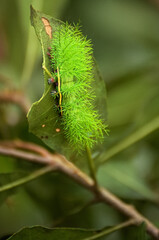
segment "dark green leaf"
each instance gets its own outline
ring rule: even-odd
[[[143,222],[137,229],[136,236],[137,236],[136,240],[149,240],[150,239],[146,232],[146,224]]]
[[[12,235],[8,234],[10,235],[4,235],[4,236],[0,238],[0,240],[6,240]]]
[[[73,228],[53,228],[55,229],[46,228],[39,226],[37,226],[25,228],[16,233],[7,240],[22,240],[20,239],[27,240],[37,239],[40,240],[46,239],[49,240],[57,240],[61,239],[66,240],[75,240],[73,239],[80,240],[99,239],[104,240],[106,236],[118,230],[128,226],[130,224],[125,223],[112,227],[107,227],[101,230],[96,231],[96,230],[77,229]]]
[[[53,229],[45,228],[38,226],[35,227],[25,228],[21,230],[8,239],[9,240],[36,240],[34,239],[43,240],[45,239],[50,240],[72,240],[76,239],[77,240],[81,240],[87,237],[92,236],[95,232],[96,231],[92,231],[80,229],[75,229],[57,228]]]
[[[22,177],[23,175],[24,177],[24,173],[20,172],[18,173],[1,173],[0,176],[0,188],[6,185],[7,184],[11,183],[16,180]],[[9,196],[15,193],[15,189],[11,189],[9,190],[1,192],[0,190],[0,204],[2,204],[8,196]]]
[[[108,163],[104,166],[101,167],[98,172],[98,177],[100,184],[109,189],[115,194],[119,195],[118,196],[130,199],[132,198],[135,199],[148,199],[154,201],[152,200],[158,199],[156,195],[151,189],[146,182],[141,176],[138,172],[133,163],[129,161],[129,162],[119,160],[117,161],[113,161]]]
[[[44,209],[49,215],[56,226],[66,221],[68,225],[67,226],[72,226],[71,220],[67,221],[69,216],[75,215],[82,211],[92,200],[92,195],[86,190],[66,176],[58,173],[50,174],[42,178],[39,178],[35,181],[25,187],[28,192],[30,196],[35,201],[37,206]],[[76,226],[85,227],[85,225],[80,225],[80,219],[76,220],[73,220],[74,227]]]

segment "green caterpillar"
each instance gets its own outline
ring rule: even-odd
[[[108,133],[107,124],[106,126],[100,118],[98,113],[93,106],[93,101],[95,97],[91,89],[91,84],[94,80],[92,70],[93,72],[93,59],[92,55],[93,53],[91,41],[86,39],[82,34],[78,26],[71,26],[67,23],[59,26],[59,28],[54,32],[50,50],[50,58],[52,70],[51,74],[47,73],[52,76],[48,81],[49,84],[52,83],[55,89],[52,94],[57,102],[57,107],[60,114],[60,120],[64,130],[65,135],[68,140],[73,147],[79,150],[83,150],[87,147],[92,148],[95,143],[99,140],[103,140],[103,132]],[[46,72],[48,70],[45,68]]]

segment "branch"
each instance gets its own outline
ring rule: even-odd
[[[4,147],[1,143],[0,150],[0,154],[6,156],[12,156],[10,157],[20,158],[28,161],[35,162],[47,165],[51,165],[52,166],[57,170],[64,173],[94,194],[95,198],[102,202],[103,202],[110,205],[131,219],[133,219],[135,225],[139,225],[143,222],[145,222],[147,230],[148,233],[152,235],[155,239],[159,239],[159,229],[143,216],[132,206],[127,204],[114,195],[106,189],[101,187],[97,187],[92,179],[84,173],[72,163],[68,161],[65,157],[59,154],[53,154],[48,152],[46,157],[42,157],[44,156],[39,156],[36,154],[30,153],[23,151],[11,148],[12,147]],[[22,145],[28,144],[29,143],[22,142]],[[33,149],[35,145],[33,144]]]
[[[39,146],[39,145],[27,142],[24,142],[20,140],[15,140],[13,141],[0,141],[0,145],[5,147],[14,148],[19,148],[24,150],[28,150],[32,152],[38,153],[40,155],[44,157],[48,157],[50,154],[51,153],[44,148]]]

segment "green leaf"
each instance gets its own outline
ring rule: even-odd
[[[92,195],[85,189],[76,183],[66,176],[61,173],[54,173],[52,174],[46,174],[44,178],[39,178],[35,181],[25,187],[25,188],[37,206],[39,206],[47,212],[49,216],[51,215],[52,222],[55,224],[60,224],[64,222],[65,227],[65,221],[67,222],[68,218],[81,212],[92,200]],[[76,226],[75,219],[73,221],[74,225],[72,226]],[[77,226],[81,226],[78,218],[78,225]],[[39,196],[39,191],[41,194]],[[68,222],[71,224],[71,221]],[[41,192],[41,188],[43,191]],[[73,225],[68,225],[71,226]]]
[[[85,159],[86,157],[86,153],[80,154],[76,153],[69,144],[64,135],[62,127],[59,120],[59,116],[58,112],[54,110],[54,104],[55,104],[54,100],[50,94],[51,90],[51,86],[49,86],[47,82],[48,76],[44,71],[44,80],[45,86],[43,95],[40,100],[34,103],[31,108],[28,114],[29,131],[33,133],[43,141],[47,145],[52,149],[64,155],[72,161],[76,162],[81,168],[86,168]],[[32,24],[35,29],[37,36],[40,41],[42,49],[43,55],[43,63],[50,71],[50,64],[49,59],[47,54],[50,44],[51,40],[49,35],[50,32],[54,38],[54,32],[56,29],[62,22],[49,16],[34,10],[31,6],[31,20]],[[105,86],[103,81],[99,74],[99,72],[95,62],[94,66],[95,80],[92,87],[97,97],[96,99],[95,106],[99,108],[99,112],[105,121],[106,115],[106,99]],[[46,30],[43,21],[46,21],[47,23],[49,33]],[[96,150],[98,147],[96,145]]]
[[[0,176],[0,189],[4,187],[2,186],[8,185],[14,181],[15,181],[21,177],[25,175],[23,174],[25,173],[19,172],[15,173],[1,173]],[[2,204],[6,199],[6,198],[15,193],[15,189],[9,189],[9,190],[1,192],[0,190],[0,204]]]
[[[21,174],[23,177],[20,178],[19,174],[18,173],[19,178],[15,180],[11,178],[11,180],[9,177],[10,182],[5,184],[0,187],[0,192],[2,192],[10,190],[24,184],[33,180],[53,170],[52,166],[47,166],[45,167],[33,172],[30,174],[26,176],[24,176],[26,174],[22,173],[24,174],[21,173]],[[13,175],[14,177],[14,172]],[[8,175],[7,176],[8,178]],[[6,181],[6,178],[5,179]]]
[[[109,189],[115,194],[123,198],[134,199],[147,199],[153,201],[157,200],[157,196],[156,195],[151,189],[146,182],[141,176],[138,172],[133,163],[129,161],[129,162],[119,160],[117,161],[113,161],[108,163],[104,166],[99,169],[98,173],[98,177],[99,183],[108,189]]]
[[[99,239],[104,240],[106,236],[116,231],[131,225],[131,221],[128,221],[112,227],[107,227],[101,230],[89,230],[85,229],[69,228],[52,228],[54,229],[49,228],[45,228],[40,226],[36,226],[25,228],[16,233],[7,240],[22,240],[20,239],[26,240],[30,240],[35,239],[42,240],[46,238],[48,240],[57,240],[61,239],[68,240],[75,240],[73,239],[80,240]]]
[[[144,222],[139,226],[138,226],[136,234],[137,236],[136,240],[146,240],[150,239],[146,232],[146,224]]]
[[[47,166],[47,167],[42,168],[35,171],[28,175],[27,174],[26,172],[8,173],[0,174],[0,203],[4,202],[5,199],[10,195],[14,193],[15,193],[15,189],[19,186],[29,182],[53,170],[51,166]]]
[[[91,236],[96,232],[87,230],[79,229],[74,229],[60,228],[56,228],[52,229],[46,228],[39,226],[35,226],[37,227],[33,227],[25,228],[16,233],[7,240],[22,240],[20,239],[27,240],[36,240],[34,239],[43,240],[45,239],[49,240],[53,240],[51,239],[58,240],[63,239],[68,240],[72,240],[76,239],[77,240],[81,240],[87,237]]]

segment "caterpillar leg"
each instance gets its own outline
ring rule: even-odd
[[[47,54],[49,57],[50,59],[51,57],[51,56],[50,52],[47,52]]]
[[[57,92],[54,90],[53,90],[49,93],[54,97],[58,96],[58,92]]]
[[[62,116],[62,112],[63,113],[61,104],[62,102],[62,96],[60,86],[60,78],[59,69],[57,66],[58,81],[58,92],[54,91],[51,92],[52,97],[53,96],[58,96],[59,94],[59,105],[60,113]],[[54,78],[53,78],[51,73],[50,72],[46,67],[44,64],[42,67],[46,73],[47,73],[50,78],[48,79],[48,83],[50,84],[55,82]]]
[[[50,51],[51,53],[51,47],[48,47],[48,51],[47,54],[50,59],[52,58]]]
[[[48,79],[48,83],[49,85],[55,83],[55,79],[52,77]]]

